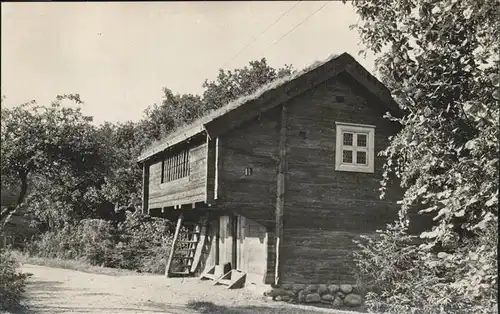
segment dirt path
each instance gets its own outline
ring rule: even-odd
[[[30,312],[39,313],[168,313],[176,314],[181,313],[256,313],[260,314],[273,313],[321,313],[346,314],[351,312],[301,306],[266,300],[254,291],[247,289],[228,290],[221,286],[213,286],[209,281],[201,281],[195,278],[184,279],[180,278],[167,279],[163,276],[116,276],[86,273],[72,270],[30,265],[24,265],[22,270],[33,274],[29,281],[26,294]]]

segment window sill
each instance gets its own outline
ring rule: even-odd
[[[337,171],[356,172],[370,173],[374,173],[374,169],[373,165],[364,165],[366,166],[360,165],[346,164],[342,164],[337,166],[336,166],[335,170]]]

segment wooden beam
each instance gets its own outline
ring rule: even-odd
[[[287,124],[287,108],[283,104],[281,114],[280,128],[279,151],[278,161],[277,184],[276,215],[276,247],[275,270],[274,284],[279,286],[280,278],[280,248],[283,243],[283,225],[284,209],[286,185],[287,161],[287,148],[286,144]]]
[[[224,149],[223,145],[224,141],[220,136],[216,136],[216,149],[215,164],[214,195],[214,199],[219,199],[223,197],[224,189],[224,183],[222,177],[223,166],[224,154]]]
[[[149,177],[150,175],[149,170],[149,166],[145,161],[143,164],[143,182],[142,187],[143,185],[142,202],[142,213],[145,214],[149,214],[148,202],[149,200]]]
[[[174,235],[170,251],[170,253],[167,260],[165,272],[165,276],[169,277],[170,268],[174,253],[175,253],[175,248],[179,233],[182,224],[183,218],[183,213],[181,212],[177,221],[176,229]]]
[[[206,165],[205,188],[205,202],[208,204],[212,203],[214,199],[215,178],[216,164],[216,157],[215,159],[216,151],[216,139],[210,139],[207,134],[206,155]]]

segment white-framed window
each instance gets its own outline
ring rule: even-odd
[[[371,125],[357,124],[352,123],[336,122],[336,156],[335,169],[338,171],[365,172],[372,173],[374,172],[374,154],[375,146],[374,144],[375,126]]]

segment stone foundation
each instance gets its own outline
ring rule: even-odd
[[[272,300],[289,302],[310,304],[319,303],[328,304],[335,308],[344,307],[350,307],[355,308],[361,306],[363,302],[363,299],[357,286],[349,284],[343,284],[339,285],[333,284],[311,284],[307,285],[303,284],[282,284],[280,287],[272,288],[264,293],[265,296],[272,297]]]

